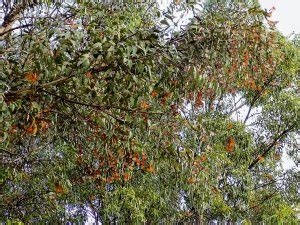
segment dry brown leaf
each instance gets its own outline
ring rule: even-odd
[[[32,83],[36,83],[38,80],[38,75],[35,73],[33,73],[29,72],[31,73],[27,73],[25,74],[25,78],[28,82]]]
[[[146,110],[150,108],[150,106],[147,102],[143,101],[142,101],[140,105],[140,107],[144,110]]]

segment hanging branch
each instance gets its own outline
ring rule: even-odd
[[[293,125],[282,132],[278,137],[274,139],[272,143],[264,150],[262,154],[257,157],[256,158],[249,166],[248,169],[250,170],[259,162],[261,157],[265,157],[268,153],[276,144],[279,140],[280,140],[294,128],[296,124],[293,124]]]

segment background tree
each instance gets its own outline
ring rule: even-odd
[[[271,12],[261,10],[256,1],[244,3],[233,1],[211,1],[204,4],[174,2],[164,12],[160,11],[155,3],[134,4],[54,3],[10,4],[4,0],[2,26],[0,30],[2,48],[1,69],[1,112],[0,219],[5,220],[19,220],[25,223],[48,222],[85,221],[91,214],[97,222],[144,222],[151,223],[192,221],[196,224],[214,219],[232,221],[257,222],[264,221],[297,223],[295,208],[298,201],[297,172],[280,170],[280,160],[283,148],[295,158],[297,147],[297,133],[299,129],[299,102],[297,77],[299,73],[299,45],[286,39],[275,30],[274,22],[269,19]],[[187,25],[175,30],[171,28],[180,23],[173,14],[187,11],[194,16]]]

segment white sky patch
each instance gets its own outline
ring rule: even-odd
[[[274,11],[272,16],[271,19],[275,21],[279,21],[279,22],[276,27],[281,32],[286,36],[287,36],[291,35],[294,31],[296,33],[300,33],[300,0],[259,0],[260,3],[263,9],[270,9],[274,6],[276,10]]]

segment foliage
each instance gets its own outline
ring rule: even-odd
[[[12,7],[6,4],[7,11],[0,31],[2,46],[0,96],[1,107],[0,144],[0,220],[18,220],[24,223],[47,222],[85,221],[91,213],[97,222],[117,221],[127,223],[145,222],[149,223],[168,222],[205,221],[218,220],[251,222],[256,223],[263,221],[297,223],[295,207],[299,201],[297,185],[298,174],[294,170],[284,171],[280,168],[282,152],[286,151],[296,159],[297,133],[299,129],[299,101],[297,80],[299,72],[299,47],[297,40],[291,42],[277,32],[270,18],[271,12],[261,10],[256,1],[244,3],[233,1],[209,1],[205,4],[175,2],[162,13],[155,3],[125,4],[68,3],[19,5]],[[177,23],[174,13],[193,13],[192,19],[179,30],[171,30]],[[20,10],[23,16],[13,17]],[[14,30],[8,23],[17,24]]]

